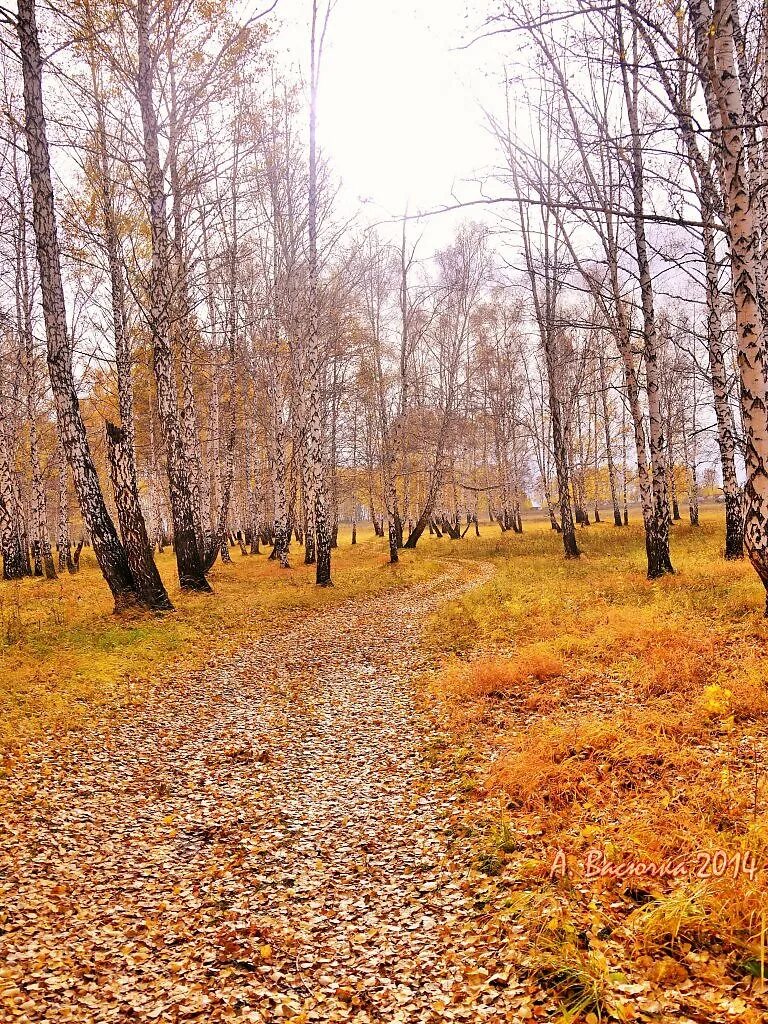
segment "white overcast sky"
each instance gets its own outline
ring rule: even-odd
[[[500,92],[501,62],[496,48],[486,41],[462,51],[461,44],[472,37],[481,19],[484,5],[463,0],[337,0],[329,26],[322,72],[320,103],[320,142],[343,183],[346,202],[367,201],[367,219],[400,215],[408,203],[411,213],[449,202],[453,193],[476,194],[476,188],[460,184],[493,162],[493,145],[484,127],[481,105]],[[309,43],[308,28],[311,0],[279,0],[275,13],[279,26],[275,49],[287,66],[306,68]]]

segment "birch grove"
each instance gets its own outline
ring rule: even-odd
[[[375,224],[363,208],[349,211],[323,144],[322,72],[334,4],[307,3],[306,80],[275,62],[272,10],[244,17],[238,5],[76,0],[65,14],[23,0],[3,10],[0,290],[0,541],[4,579],[77,571],[83,550],[94,555],[117,609],[172,609],[155,557],[171,544],[181,589],[210,594],[212,566],[262,554],[288,570],[299,559],[314,566],[317,585],[330,585],[340,522],[371,526],[393,564],[426,535],[459,543],[470,530],[523,532],[532,508],[558,533],[568,560],[588,549],[590,526],[643,526],[649,579],[674,572],[675,525],[684,502],[694,529],[704,499],[723,501],[725,559],[748,557],[768,590],[768,406],[764,320],[768,312],[768,205],[765,199],[764,63],[765,21],[756,4],[693,0],[678,11],[641,0],[619,0],[598,12],[575,1],[498,4],[478,33],[508,39],[509,72],[487,117],[498,158],[446,243],[424,242],[425,216],[416,211]],[[536,88],[517,85],[533,69]]]

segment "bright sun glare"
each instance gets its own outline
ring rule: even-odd
[[[455,183],[472,176],[477,167],[490,161],[491,144],[483,128],[477,85],[481,75],[479,51],[459,49],[471,24],[466,18],[466,0],[447,0],[416,3],[406,0],[383,4],[370,0],[338,0],[329,30],[321,88],[321,142],[344,182],[347,198],[353,203],[362,198],[396,216],[408,205],[412,211],[449,199]],[[287,0],[279,6],[283,23],[280,39],[288,41],[292,63],[305,65],[306,33],[302,16],[307,5],[300,0]]]

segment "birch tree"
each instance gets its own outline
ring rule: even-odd
[[[56,405],[60,435],[71,468],[80,506],[98,563],[114,597],[116,612],[138,603],[153,607],[153,594],[141,592],[132,574],[126,553],[115,528],[104,499],[80,410],[73,374],[72,351],[67,329],[66,310],[61,272],[55,207],[42,90],[42,67],[34,0],[21,0],[15,22],[22,62],[26,144],[32,195],[32,213],[47,343],[47,359],[50,379]]]

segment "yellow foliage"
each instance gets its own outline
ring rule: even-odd
[[[729,689],[724,688],[717,683],[713,683],[704,688],[700,701],[700,705],[703,711],[716,715],[724,715],[729,711],[732,693]]]

